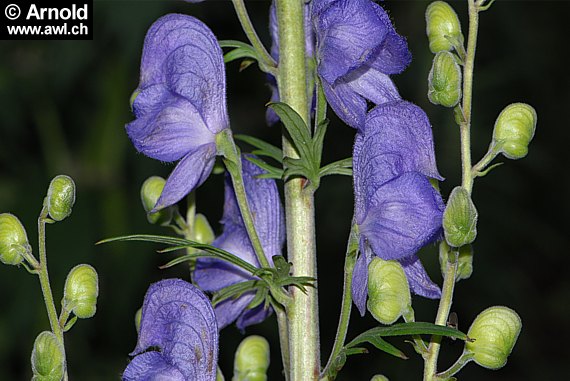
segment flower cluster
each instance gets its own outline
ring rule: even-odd
[[[146,35],[142,57],[139,86],[132,105],[136,119],[126,126],[127,133],[138,151],[152,158],[166,162],[172,162],[180,160],[168,179],[161,196],[155,206],[155,210],[175,204],[196,187],[203,183],[212,171],[217,151],[215,141],[216,134],[229,127],[226,105],[225,86],[225,70],[222,52],[215,37],[209,28],[199,20],[190,16],[175,14],[169,14],[157,20],[151,27]]]
[[[272,256],[280,255],[284,242],[284,219],[283,212],[276,183],[271,179],[258,178],[264,171],[244,157],[242,161],[244,185],[250,209],[254,218],[254,224],[268,261],[272,264]],[[229,175],[226,177],[224,210],[222,221],[224,228],[223,233],[213,242],[213,246],[223,249],[258,267],[260,266],[249,238],[238,205],[235,193]],[[208,292],[215,292],[225,287],[241,282],[253,279],[251,275],[231,264],[216,259],[204,258],[197,261],[193,279],[199,287]],[[215,310],[219,327],[223,328],[235,321],[238,328],[242,331],[247,326],[260,323],[271,314],[271,308],[265,308],[263,304],[251,309],[246,309],[254,297],[253,291],[242,295],[238,298],[226,300],[216,305]]]
[[[138,342],[131,356],[135,356],[125,370],[122,377],[123,381],[141,381],[162,380],[185,381],[191,380],[202,381],[212,381],[216,379],[219,334],[214,312],[207,297],[193,285],[180,279],[166,279],[158,282],[150,286],[144,299]]]

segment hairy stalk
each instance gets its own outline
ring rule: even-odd
[[[275,309],[277,318],[279,335],[280,343],[280,347],[284,373],[285,381],[289,381],[290,368],[289,347],[289,343],[288,338],[289,338],[287,322],[287,315],[285,310],[277,307],[273,309]]]
[[[267,51],[257,34],[247,11],[243,0],[232,0],[236,13],[244,31],[250,42],[257,52],[260,58],[263,62],[265,66],[271,67],[275,67],[276,65],[275,61]]]
[[[463,89],[462,110],[464,119],[460,126],[461,153],[462,173],[462,186],[471,194],[473,186],[473,178],[471,156],[471,147],[470,134],[472,107],[472,95],[474,62],[477,42],[479,5],[473,0],[468,0],[469,22],[469,27],[467,49],[463,71]],[[453,299],[453,295],[457,266],[457,254],[448,257],[446,268],[444,275],[444,283],[441,297],[435,322],[438,325],[446,325]],[[433,336],[425,357],[424,376],[424,381],[438,380],[437,371],[437,363],[441,342],[441,336]]]
[[[358,226],[353,223],[351,230],[347,247],[344,269],[344,276],[343,293],[341,305],[341,309],[337,331],[332,350],[326,365],[322,373],[322,380],[329,380],[327,373],[344,346],[348,329],[352,305],[352,278],[353,272],[356,262],[358,251],[358,240],[359,242]]]
[[[64,362],[66,358],[64,342],[63,331],[59,321],[50,284],[47,266],[47,254],[45,240],[45,229],[46,221],[48,218],[48,210],[47,203],[44,199],[44,205],[38,219],[38,243],[40,262],[38,272],[39,279],[50,324],[51,329],[61,345],[63,352]],[[65,367],[63,380],[67,381],[68,377],[67,372],[67,367]]]
[[[305,52],[304,13],[304,2],[300,0],[276,0],[276,6],[279,31],[280,54],[278,83],[281,101],[286,103],[302,116],[306,124],[310,126],[307,96],[307,70]],[[317,288],[307,288],[306,293],[293,286],[290,291],[293,298],[287,310],[290,354],[290,381],[314,381],[319,379],[320,371],[318,297]],[[313,192],[304,187],[306,179],[292,178],[285,185],[285,198],[288,258],[292,263],[293,276],[307,276],[317,278],[314,208],[314,199]],[[296,158],[297,153],[289,140],[283,137],[283,150],[284,156]]]

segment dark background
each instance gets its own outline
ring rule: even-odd
[[[189,278],[185,266],[163,271],[156,268],[171,257],[155,254],[153,244],[129,243],[93,246],[98,239],[131,233],[169,233],[147,224],[138,196],[140,184],[150,175],[167,176],[172,167],[137,154],[122,129],[131,117],[128,101],[137,84],[143,37],[153,21],[169,12],[189,13],[205,21],[220,39],[244,39],[230,2],[209,0],[201,4],[161,1],[95,1],[94,41],[1,41],[0,51],[0,211],[15,213],[24,224],[36,252],[36,219],[51,177],[61,173],[72,175],[77,185],[77,201],[71,218],[48,228],[48,255],[51,280],[58,309],[66,273],[77,263],[92,263],[101,277],[98,310],[94,318],[80,322],[65,336],[71,380],[118,380],[136,340],[133,317],[150,282],[169,277]],[[496,116],[508,103],[520,101],[534,105],[539,115],[536,135],[526,158],[509,162],[475,183],[474,200],[480,213],[472,278],[457,285],[453,310],[458,313],[460,328],[466,330],[477,313],[492,305],[507,305],[522,315],[523,331],[505,369],[490,371],[470,363],[459,375],[462,380],[564,379],[567,374],[569,351],[563,348],[568,339],[570,284],[568,274],[568,165],[570,82],[565,51],[568,47],[570,3],[566,1],[498,1],[481,16],[476,66],[473,111],[473,161],[478,160],[486,151]],[[408,71],[394,78],[404,98],[424,107],[433,124],[439,170],[448,179],[441,185],[444,197],[460,180],[458,132],[449,110],[428,104],[426,79],[432,60],[425,35],[424,11],[428,3],[423,1],[385,2],[399,33],[407,37],[414,59]],[[325,178],[316,196],[317,209],[322,352],[324,364],[335,334],[340,299],[343,255],[353,205],[351,182],[347,177]],[[35,335],[49,327],[38,281],[20,268],[0,266],[0,380],[25,380],[31,377],[29,358]],[[270,98],[262,74],[253,66],[239,74],[237,62],[227,66],[229,112],[234,132],[253,134],[277,144],[280,130],[264,126],[264,103]],[[350,359],[338,380],[368,380],[373,374],[383,373],[393,380],[421,379],[422,362],[409,345],[398,339],[392,341],[412,357],[409,361],[397,360],[375,350],[365,357]],[[222,205],[222,176],[213,176],[197,191],[198,210],[208,216],[218,232]],[[325,144],[325,162],[350,156],[354,131],[333,118]],[[232,326],[221,333],[220,363],[227,379],[231,379],[233,353],[242,335]],[[273,318],[246,332],[263,334],[271,340],[273,354],[270,379],[280,379],[280,362]],[[262,39],[269,42],[266,29],[268,1],[247,2]],[[437,302],[414,297],[417,320],[433,322]],[[424,249],[421,256],[434,281],[441,283],[435,246]],[[446,341],[440,363],[441,370],[454,361],[463,348],[459,342]],[[353,315],[349,338],[374,325],[372,318]],[[466,31],[466,4],[453,2]]]

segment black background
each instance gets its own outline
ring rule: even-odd
[[[118,380],[136,340],[133,317],[150,282],[169,277],[189,277],[184,266],[162,271],[156,268],[171,257],[154,253],[157,245],[133,243],[93,246],[98,239],[131,233],[167,233],[148,224],[138,198],[139,185],[150,175],[167,176],[172,168],[136,153],[122,127],[132,119],[128,104],[130,93],[136,88],[143,37],[153,21],[169,12],[189,13],[205,21],[220,39],[244,39],[230,2],[208,0],[201,4],[160,1],[96,1],[94,8],[94,41],[0,41],[0,211],[19,215],[37,251],[35,223],[50,179],[58,173],[70,174],[76,181],[79,195],[71,218],[47,228],[50,276],[58,305],[67,271],[79,263],[91,263],[100,273],[100,296],[96,316],[78,323],[66,336],[70,380]],[[568,274],[568,209],[569,79],[566,56],[570,3],[565,1],[498,1],[481,16],[476,66],[473,111],[473,156],[476,161],[486,152],[496,115],[509,103],[523,101],[535,106],[538,114],[537,132],[526,159],[509,161],[475,184],[473,197],[480,213],[473,277],[458,284],[453,309],[458,313],[460,328],[466,330],[477,313],[491,305],[507,305],[522,315],[523,331],[506,367],[494,372],[469,364],[459,375],[462,380],[564,379],[567,371],[570,286]],[[433,124],[438,165],[446,180],[441,186],[445,197],[460,180],[458,132],[449,110],[428,104],[426,83],[432,57],[425,36],[424,1],[384,2],[400,34],[407,37],[414,59],[408,70],[394,78],[402,96],[424,108]],[[342,262],[352,209],[351,179],[344,177],[325,178],[316,196],[322,351],[324,364],[335,334],[342,283]],[[21,269],[0,265],[0,380],[30,380],[29,357],[35,335],[49,327],[37,280]],[[270,96],[261,73],[253,66],[240,73],[236,62],[227,66],[229,112],[234,132],[253,134],[277,144],[280,130],[264,126],[264,104]],[[365,357],[350,359],[338,380],[368,380],[375,373],[383,373],[393,380],[421,379],[422,361],[403,340],[391,340],[412,358],[404,362],[373,350]],[[222,176],[212,176],[197,194],[199,211],[206,214],[218,232],[222,205]],[[324,163],[349,156],[354,132],[330,114],[332,121],[326,140]],[[233,354],[242,335],[232,326],[221,333],[220,363],[227,379],[231,379]],[[273,352],[270,379],[280,379],[280,366],[274,318],[246,331],[269,337]],[[266,29],[268,1],[251,1],[247,4],[263,41],[269,42]],[[433,321],[437,302],[414,297],[417,320]],[[424,249],[420,255],[433,279],[441,284],[435,246]],[[463,348],[459,342],[445,342],[439,369],[451,364]],[[353,315],[349,338],[374,325],[372,318]],[[453,2],[466,31],[466,2]]]

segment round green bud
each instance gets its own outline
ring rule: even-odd
[[[522,324],[520,317],[514,310],[503,306],[495,306],[487,309],[480,313],[476,318],[469,329],[468,336],[475,341],[465,343],[465,350],[471,352],[474,361],[479,365],[489,369],[499,369],[505,365],[508,357],[512,351],[521,330]]]
[[[429,45],[431,52],[436,53],[442,51],[449,51],[453,49],[454,45],[452,41],[459,44],[463,44],[464,39],[462,34],[459,20],[457,15],[451,6],[447,3],[443,1],[435,1],[428,6],[426,10],[426,31],[429,41]]]
[[[266,373],[270,363],[270,351],[269,344],[266,339],[260,336],[254,335],[246,338],[241,342],[236,351],[234,363],[234,375],[231,381],[266,381],[267,377]]]
[[[462,187],[458,186],[453,189],[451,193],[443,215],[443,225],[445,237],[448,244],[453,247],[460,247],[471,243],[475,240],[477,233],[477,225],[478,213],[473,202],[468,192]]]
[[[445,51],[443,52],[438,52],[434,58],[428,79],[428,99],[434,104],[446,107],[453,107],[457,105],[461,97],[461,83],[462,77],[461,70],[453,54],[449,52]]]
[[[149,223],[164,226],[169,225],[173,216],[173,211],[170,207],[151,213],[155,206],[165,186],[166,180],[158,176],[152,176],[145,180],[141,188],[141,199],[144,209],[146,212]]]
[[[499,115],[495,123],[493,134],[493,143],[499,147],[504,156],[510,159],[519,159],[525,157],[528,152],[528,145],[534,136],[537,122],[537,115],[535,110],[532,106],[522,103],[514,103],[507,106]]]
[[[193,239],[197,242],[206,244],[210,244],[214,241],[215,237],[214,232],[209,223],[206,217],[202,214],[198,213],[195,217],[194,224],[194,229],[192,233]]]
[[[63,378],[65,363],[63,348],[53,333],[49,331],[44,331],[39,334],[35,340],[31,357],[31,362],[33,374],[32,381],[59,381]]]
[[[135,325],[137,333],[139,333],[142,316],[142,308],[139,308],[136,312],[134,317]]]
[[[382,375],[374,375],[371,379],[370,381],[389,381],[389,380],[386,376]]]
[[[63,307],[69,311],[71,311],[79,318],[91,318],[95,313],[98,294],[98,276],[96,271],[92,266],[85,264],[81,264],[74,267],[69,273],[66,280],[64,290],[64,297],[62,301]]]
[[[409,309],[411,305],[411,298],[408,281],[400,263],[394,260],[386,261],[376,256],[371,262],[368,269],[368,298],[367,307],[375,319],[381,323],[389,325],[393,323]]]
[[[457,265],[456,278],[456,282],[460,280],[467,279],[472,275],[473,269],[473,249],[471,245],[464,245],[458,249]],[[442,275],[444,275],[446,271],[446,266],[451,249],[447,243],[444,241],[440,244],[439,255],[440,264]]]
[[[26,232],[23,226],[17,217],[9,213],[2,213],[0,216],[0,261],[5,264],[12,265],[18,265],[22,263],[26,252],[30,253],[31,251]]]
[[[75,194],[76,196],[75,184],[71,177],[64,175],[59,175],[52,179],[49,187],[47,197],[48,211],[51,218],[56,221],[62,221],[70,215],[75,202]]]

